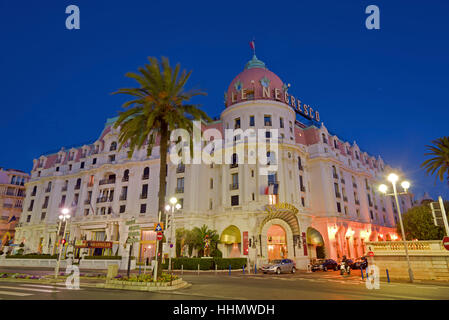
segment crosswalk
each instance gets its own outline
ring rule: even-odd
[[[50,294],[62,292],[64,290],[73,290],[66,287],[64,283],[59,284],[44,285],[38,284],[17,284],[11,285],[13,284],[4,285],[0,284],[0,300],[4,299],[8,299],[22,297],[28,297],[40,294]],[[82,288],[78,290],[83,290]]]
[[[365,282],[364,280],[353,277],[348,277],[342,278],[341,276],[331,275],[322,275],[319,277],[303,276],[285,277],[281,276],[253,275],[248,275],[244,278],[253,279],[260,279],[258,280],[270,279],[282,281],[291,281],[289,282],[298,281],[321,282],[332,282],[346,284],[364,284]]]

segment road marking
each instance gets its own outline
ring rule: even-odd
[[[0,289],[13,289],[18,290],[16,289],[23,290],[34,291],[46,293],[52,293],[61,292],[59,291],[48,290],[42,289],[36,289],[23,287],[17,288],[19,287],[2,286],[0,286]]]
[[[33,294],[25,293],[16,292],[4,291],[0,291],[0,295],[5,295],[20,296],[24,297],[25,296],[29,296]],[[2,299],[1,297],[0,299]]]
[[[63,288],[62,286],[58,287],[45,285],[31,284],[22,284],[19,286],[24,287],[35,287],[49,289],[59,289],[70,290],[74,290],[72,289],[65,287],[65,283]],[[84,289],[80,289],[78,290],[82,290]]]

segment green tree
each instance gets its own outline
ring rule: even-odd
[[[444,234],[444,228],[439,227],[435,226],[433,221],[432,214],[429,204],[424,204],[422,205],[413,207],[406,212],[402,217],[404,228],[407,240],[417,239],[420,240],[439,240],[443,238]],[[449,212],[449,203],[445,201],[446,212]],[[402,234],[401,233],[400,225],[398,223],[397,228],[398,234]]]
[[[151,155],[152,149],[156,144],[156,137],[159,136],[160,154],[159,183],[159,192],[158,209],[162,216],[161,221],[165,221],[166,182],[167,168],[167,153],[171,131],[180,128],[187,130],[192,135],[193,128],[192,119],[201,119],[210,120],[206,113],[199,109],[198,105],[189,104],[188,102],[192,97],[206,94],[197,90],[186,91],[185,86],[191,74],[184,69],[181,73],[179,63],[172,69],[167,58],[163,57],[160,62],[157,58],[149,57],[149,63],[142,67],[138,68],[139,73],[130,72],[125,75],[137,81],[140,87],[132,88],[122,88],[112,94],[123,94],[133,97],[122,105],[127,110],[119,113],[119,117],[114,126],[116,128],[120,127],[119,140],[120,150],[125,144],[129,146],[128,157],[132,157],[134,151],[142,149],[146,145],[147,157]],[[161,265],[162,254],[158,258],[158,276],[162,271]],[[162,253],[162,240],[158,250]]]
[[[194,248],[198,250],[198,256],[203,256],[204,254],[204,248],[206,235],[208,236],[210,240],[210,244],[211,252],[212,253],[217,250],[218,243],[219,239],[219,237],[216,230],[212,230],[210,229],[205,225],[204,224],[201,228],[196,227],[192,229],[192,233],[193,239],[192,240]]]
[[[433,157],[426,160],[420,166],[425,168],[427,174],[436,174],[436,178],[443,182],[445,178],[445,174],[447,179],[449,183],[449,136],[432,141],[433,145],[428,145],[427,147],[429,152],[425,153],[425,154]]]

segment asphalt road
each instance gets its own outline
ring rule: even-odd
[[[424,284],[392,283],[380,282],[380,289],[368,289],[358,274],[347,277],[340,276],[337,272],[319,272],[315,273],[304,273],[276,275],[244,275],[235,273],[231,275],[224,273],[216,275],[212,274],[184,274],[182,278],[192,284],[190,287],[170,292],[149,292],[129,291],[83,287],[82,280],[80,290],[71,290],[62,285],[16,283],[0,281],[0,299],[6,300],[13,299],[25,300],[30,299],[62,300],[69,299],[96,300],[100,299],[113,300],[191,300],[222,299],[253,300],[268,299],[295,300],[299,299],[306,300],[324,299],[339,300],[355,299],[360,300],[385,299],[392,300],[401,299],[413,299],[417,300],[428,299],[432,300],[441,299],[449,299],[449,285],[443,284]]]

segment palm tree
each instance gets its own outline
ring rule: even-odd
[[[219,240],[219,237],[216,230],[212,230],[210,229],[205,225],[204,225],[200,227],[201,228],[196,227],[192,229],[192,236],[193,244],[194,248],[198,250],[198,256],[203,256],[204,254],[205,241],[206,235],[207,235],[210,241],[210,248],[216,250],[217,248],[217,244]]]
[[[120,127],[119,140],[119,150],[125,145],[129,145],[128,157],[131,158],[135,150],[140,150],[146,143],[147,157],[151,155],[152,149],[156,144],[156,136],[159,136],[160,154],[159,185],[159,194],[158,209],[161,214],[161,221],[165,221],[165,214],[164,210],[166,194],[167,154],[170,134],[172,130],[180,128],[187,130],[192,136],[193,126],[191,120],[210,119],[205,112],[199,109],[198,105],[189,104],[188,102],[192,97],[206,94],[198,90],[192,90],[186,91],[184,87],[191,74],[185,70],[180,73],[180,64],[176,65],[174,69],[170,66],[168,58],[162,57],[161,61],[153,57],[149,57],[149,63],[142,67],[138,68],[139,73],[129,72],[126,76],[136,80],[140,86],[136,88],[124,88],[120,89],[112,94],[125,94],[131,96],[131,100],[122,104],[126,111],[120,112],[119,117],[114,126],[116,128]],[[158,255],[158,276],[162,272],[161,267],[162,255]],[[160,241],[158,250],[162,253],[162,241]]]
[[[420,165],[425,168],[428,174],[434,174],[436,171],[436,180],[438,177],[440,181],[444,181],[444,175],[447,175],[446,180],[447,178],[449,183],[449,137],[445,137],[432,141],[433,145],[428,145],[427,147],[429,151],[428,153],[425,153],[425,155],[433,156],[432,158],[428,159]]]

